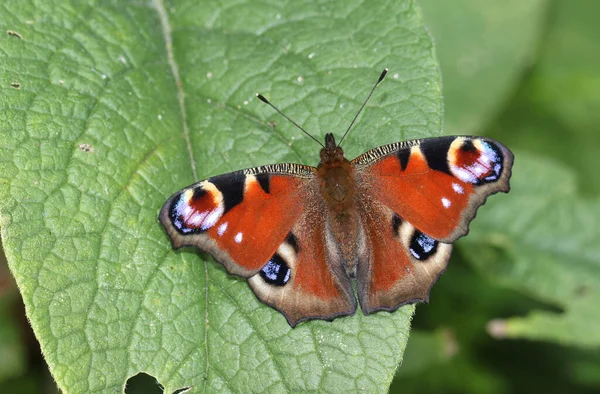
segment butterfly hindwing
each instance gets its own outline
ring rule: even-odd
[[[356,309],[356,302],[349,278],[346,273],[341,259],[327,243],[326,227],[323,222],[327,215],[323,201],[319,198],[316,181],[313,185],[315,192],[306,194],[305,208],[292,230],[263,269],[256,275],[249,279],[249,284],[259,299],[283,313],[292,327],[300,321],[308,319],[320,319],[331,320],[336,317],[353,314]]]
[[[361,206],[361,216],[364,221],[368,254],[358,263],[357,281],[358,295],[362,310],[366,314],[381,310],[392,311],[407,303],[428,301],[430,289],[445,269],[452,249],[452,245],[440,242],[417,230],[408,222],[394,213],[391,209],[377,201],[369,201]]]
[[[246,277],[252,276],[262,269],[291,230],[304,208],[304,194],[308,185],[314,181],[314,168],[300,165],[281,164],[238,171],[206,179],[181,190],[168,199],[161,210],[159,218],[170,237],[174,247],[191,246],[197,247],[210,253],[231,273]]]
[[[436,240],[451,243],[468,232],[468,225],[475,215],[477,208],[484,203],[488,196],[499,191],[508,192],[513,158],[512,152],[497,141],[481,137],[458,137],[444,137],[410,141],[387,145],[371,150],[353,160],[357,174],[357,185],[361,185],[367,198],[374,199],[381,202],[419,230]]]

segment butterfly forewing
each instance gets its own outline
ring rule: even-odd
[[[388,145],[371,150],[353,160],[357,174],[357,185],[369,185],[362,193],[365,198],[373,198],[383,203],[422,232],[437,240],[450,243],[468,232],[468,225],[475,215],[477,208],[484,203],[487,196],[501,191],[508,192],[513,156],[509,150],[497,141],[481,137],[441,137],[421,140],[417,140]]]
[[[252,276],[262,269],[291,230],[304,208],[304,195],[308,186],[314,178],[310,167],[296,165],[283,164],[254,168],[212,177],[183,189],[173,195],[163,206],[159,218],[170,237],[174,247],[191,246],[197,247],[210,253],[232,273],[246,277]]]

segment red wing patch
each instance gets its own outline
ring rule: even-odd
[[[279,247],[276,252],[258,274],[249,279],[249,284],[259,299],[283,313],[292,327],[301,321],[309,319],[322,319],[331,320],[337,317],[352,314],[356,311],[356,301],[349,278],[345,272],[343,262],[328,249],[323,221],[327,214],[324,205],[313,198],[309,198],[305,201],[306,209],[286,239]]]
[[[417,230],[409,223],[394,213],[388,208],[378,203],[371,203],[368,208],[363,207],[369,214],[360,215],[367,219],[365,227],[369,253],[364,260],[359,262],[357,275],[358,295],[363,312],[367,314],[381,310],[392,311],[405,304],[421,301],[427,302],[431,288],[446,267],[451,253],[452,245],[439,242]]]
[[[477,208],[484,203],[487,196],[499,191],[508,191],[508,180],[512,163],[512,154],[502,145],[494,141],[476,137],[445,137],[425,140],[419,144],[413,144],[359,168],[359,184],[367,184],[372,197],[383,203],[418,229],[437,240],[452,242],[457,238],[467,233],[470,220],[474,217]]]
[[[247,175],[240,171],[211,178],[184,189],[172,196],[165,204],[159,217],[171,237],[174,247],[195,246],[208,251],[232,273],[248,277],[257,273],[267,262],[290,231],[303,209],[304,204],[303,185],[309,180],[306,178],[282,175],[265,174]]]

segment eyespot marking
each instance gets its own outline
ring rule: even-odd
[[[417,259],[421,261],[426,260],[431,256],[436,253],[438,242],[432,238],[421,232],[416,229],[411,239],[409,248],[412,255]]]
[[[469,139],[465,137],[459,137],[453,142],[448,153],[448,160],[450,169],[453,175],[465,182],[477,185],[495,181],[500,178],[503,168],[504,157],[498,146],[492,142],[480,139]]]
[[[201,229],[205,231],[214,226],[218,221],[221,217],[223,213],[223,210],[221,206],[220,206],[216,208],[207,213],[200,227]]]
[[[169,211],[169,215],[172,225],[180,232],[184,234],[203,232],[215,225],[222,216],[224,211],[220,193],[212,184],[208,183],[192,189],[188,189],[182,192],[178,197],[174,198]],[[205,186],[210,189],[211,187],[215,190],[205,190]]]
[[[191,198],[191,200],[195,201],[200,199],[206,195],[207,193],[207,191],[201,186],[199,186],[194,189],[193,194]]]
[[[207,181],[214,185],[221,194],[222,196],[224,208],[224,214],[243,201],[245,183],[246,175],[241,171],[238,171],[209,178]]]
[[[478,151],[473,142],[471,139],[464,139],[463,144],[462,142],[461,149],[465,152],[470,152],[474,153]]]
[[[285,261],[280,255],[276,253],[273,256],[261,270],[259,273],[260,275],[266,283],[277,286],[283,286],[289,281],[291,272],[288,266]]]
[[[297,253],[299,249],[299,248],[296,236],[291,232],[290,232],[286,238],[286,242],[291,246],[295,253]]]

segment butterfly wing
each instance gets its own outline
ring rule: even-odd
[[[231,273],[248,278],[251,287],[260,300],[284,313],[292,327],[299,321],[310,318],[332,319],[338,316],[355,313],[356,305],[349,280],[343,271],[342,264],[326,247],[325,206],[319,194],[314,168],[295,164],[278,164],[238,171],[206,179],[181,190],[166,201],[159,215],[159,219],[170,237],[174,248],[193,246],[208,252]]]
[[[368,254],[361,259],[357,272],[359,301],[364,312],[369,313],[379,310],[393,310],[406,303],[428,300],[430,289],[447,266],[453,241],[468,232],[468,225],[488,196],[499,191],[508,192],[513,158],[512,152],[496,141],[480,137],[443,137],[421,140],[409,141],[383,146],[369,151],[352,161],[355,165],[360,214],[365,229]]]
[[[304,195],[314,176],[314,168],[300,165],[281,164],[274,166],[266,166],[242,170],[209,178],[180,190],[167,200],[159,215],[159,219],[170,237],[174,248],[185,246],[194,246],[208,252],[232,274],[248,277],[255,275],[266,263],[286,237],[304,208]]]
[[[415,302],[427,302],[430,289],[446,268],[453,245],[437,241],[416,229],[411,224],[394,213],[391,209],[377,201],[370,201],[359,208],[364,224],[368,252],[361,256],[357,272],[357,285],[358,295],[362,310],[366,314],[381,310],[393,311],[402,305]]]
[[[305,208],[287,238],[278,248],[265,267],[256,275],[249,279],[249,284],[259,299],[283,313],[292,327],[301,321],[309,319],[320,319],[331,320],[337,317],[354,314],[356,309],[356,301],[349,278],[345,272],[342,259],[334,250],[338,249],[329,243],[333,241],[326,224],[327,211],[324,202],[318,193],[316,182],[314,191],[306,194]]]
[[[357,184],[362,185],[363,193],[389,207],[402,218],[410,223],[420,231],[439,241],[450,243],[467,233],[469,223],[475,215],[477,208],[483,204],[488,196],[500,191],[508,192],[513,160],[513,155],[505,146],[496,141],[481,137],[442,137],[420,140],[408,141],[384,146],[370,150],[352,161],[356,166]]]

